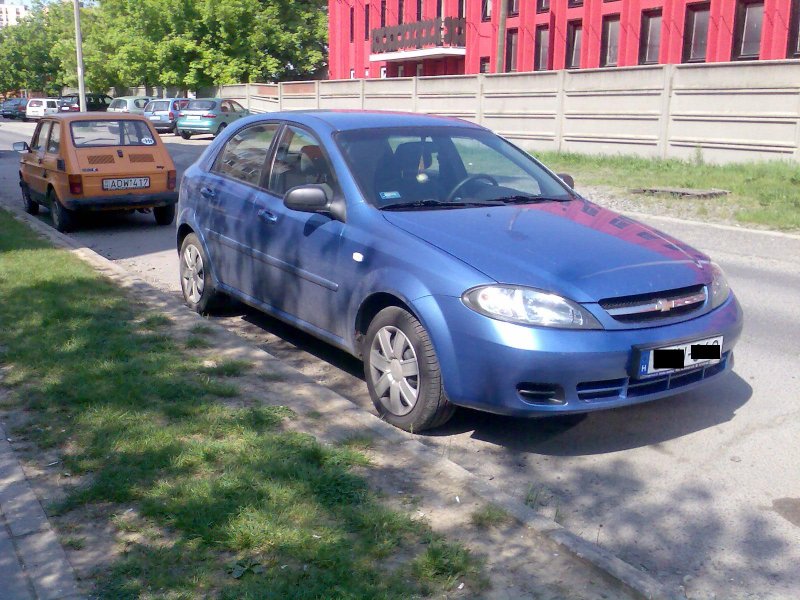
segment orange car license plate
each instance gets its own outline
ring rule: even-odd
[[[135,178],[125,178],[103,179],[102,185],[103,190],[112,191],[117,190],[140,189],[150,187],[150,177],[137,177]]]

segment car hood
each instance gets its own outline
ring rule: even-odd
[[[574,201],[466,209],[382,212],[388,222],[454,256],[497,282],[522,285],[547,290],[584,303],[610,298],[671,290],[712,281],[707,256],[666,234],[579,198]]]

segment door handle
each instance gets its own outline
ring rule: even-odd
[[[258,218],[270,224],[276,223],[278,219],[277,215],[265,209],[260,209],[257,214]]]
[[[215,191],[212,189],[204,186],[200,188],[200,194],[204,197],[208,199],[215,199],[217,195]]]

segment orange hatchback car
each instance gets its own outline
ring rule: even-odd
[[[23,202],[27,213],[37,214],[40,203],[49,207],[55,228],[61,232],[74,228],[78,212],[88,211],[152,209],[157,223],[167,225],[173,223],[178,195],[176,188],[176,170],[167,150],[148,121],[141,116],[100,113],[51,115],[43,118],[37,126],[30,143],[16,142],[12,148],[21,154],[19,175]]]

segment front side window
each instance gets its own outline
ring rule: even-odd
[[[706,59],[710,12],[710,3],[701,3],[687,6],[684,32],[683,47],[683,62],[704,62]]]
[[[260,185],[268,153],[278,128],[278,124],[261,124],[244,129],[232,137],[227,143],[215,162],[213,170],[220,174],[254,186]]]
[[[639,57],[639,64],[654,64],[658,63],[659,57],[662,20],[662,10],[659,9],[651,11],[646,11],[642,13],[642,19],[640,36]]]
[[[757,59],[759,55],[764,9],[764,0],[739,0],[737,7],[733,51],[733,58],[740,60]]]
[[[30,146],[31,150],[35,151],[39,150],[48,136],[51,124],[51,121],[44,121],[38,125],[34,133]]]
[[[569,69],[580,68],[580,61],[582,37],[582,21],[570,21],[567,26],[567,44],[566,67]]]
[[[137,108],[142,109],[147,105],[148,101],[147,99],[135,99],[134,104]]]
[[[546,25],[537,25],[535,32],[535,46],[534,69],[536,71],[541,71],[548,70],[549,66],[548,56],[549,50],[549,27]]]
[[[335,138],[365,198],[377,208],[405,210],[429,210],[475,206],[496,206],[532,203],[541,197],[567,199],[571,197],[568,191],[531,157],[491,132],[457,127],[363,129],[340,132]]]
[[[602,22],[601,45],[601,66],[606,67],[617,66],[618,62],[619,35],[620,23],[620,19],[619,15],[605,16]]]
[[[46,151],[52,154],[58,154],[60,147],[60,125],[57,123],[53,123],[51,129]]]
[[[157,144],[153,134],[144,122],[127,120],[110,120],[73,121],[70,125],[73,142],[76,148],[104,146],[152,146]]]
[[[333,170],[318,140],[310,133],[298,127],[289,126],[284,131],[276,151],[269,177],[269,190],[276,195],[282,196],[290,189],[299,185],[320,184],[329,186],[331,195],[334,181]]]

